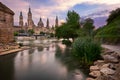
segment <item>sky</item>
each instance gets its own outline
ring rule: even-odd
[[[112,10],[115,10],[116,8],[120,8],[120,0],[0,0],[0,2],[1,2],[7,6],[12,10],[15,12],[14,19],[14,25],[18,25],[20,12],[21,11],[23,12],[24,22],[24,23],[27,22],[27,16],[29,5],[30,7],[32,12],[33,18],[33,20],[36,26],[38,22],[40,18],[40,16],[43,20],[45,26],[46,24],[47,18],[49,18],[50,24],[51,26],[55,24],[55,17],[58,16],[59,20],[59,24],[63,22],[65,22],[67,15],[66,17],[68,10],[73,10],[75,11],[80,15],[81,19],[90,18],[94,19],[94,24],[96,27],[100,27],[106,24],[106,20]]]

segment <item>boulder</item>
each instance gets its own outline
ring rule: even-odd
[[[109,68],[110,64],[111,63],[109,63],[102,65],[100,68],[100,69],[105,68]]]
[[[110,63],[109,66],[110,69],[116,70],[118,66],[118,64],[114,64]]]
[[[100,71],[93,71],[89,73],[90,76],[95,77],[95,78],[100,76],[101,75]]]
[[[98,65],[104,63],[104,60],[98,60],[94,62],[94,65]]]
[[[116,71],[109,68],[103,68],[99,71],[103,74],[106,75],[113,75],[115,72]]]
[[[110,55],[116,58],[119,58],[120,56],[118,53],[114,52],[114,53]]]
[[[99,69],[99,67],[97,66],[90,66],[90,70],[91,72],[94,71],[98,71]]]

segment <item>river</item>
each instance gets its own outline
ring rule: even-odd
[[[86,77],[81,70],[76,68],[72,69],[68,69],[68,66],[62,62],[58,56],[56,58],[56,53],[63,54],[63,55],[67,53],[68,55],[70,52],[71,51],[66,51],[66,46],[62,44],[60,43],[62,42],[52,42],[47,45],[44,45],[40,46],[40,45],[36,47],[35,46],[28,50],[26,50],[11,54],[2,56],[0,56],[0,80],[85,80],[85,76]],[[73,66],[71,65],[73,64],[69,65],[69,66]],[[37,42],[36,40],[35,42]]]

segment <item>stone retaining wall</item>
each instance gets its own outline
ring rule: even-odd
[[[88,80],[120,80],[120,58],[119,54],[113,51],[105,49],[104,53],[101,55],[103,58],[103,60],[99,60],[95,61],[93,66],[90,66],[90,73],[88,74],[92,77],[85,79]]]

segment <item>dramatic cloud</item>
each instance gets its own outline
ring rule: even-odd
[[[22,11],[23,13],[24,18],[24,22],[28,21],[27,20],[27,14],[29,6],[31,7],[33,15],[33,19],[36,25],[38,22],[40,17],[42,17],[44,22],[45,23],[46,23],[46,19],[49,18],[51,26],[52,25],[54,25],[55,21],[56,14],[58,17],[59,15],[60,22],[66,21],[65,20],[66,14],[68,10],[74,10],[78,13],[83,17],[90,17],[95,19],[96,18],[102,17],[106,17],[108,16],[110,11],[119,7],[120,7],[120,0],[13,0],[15,1],[11,0],[0,0],[2,2],[9,7],[15,12],[15,18],[14,16],[15,20],[14,19],[15,23],[16,24],[18,25],[19,17],[19,12]],[[74,8],[76,5],[76,9]]]

